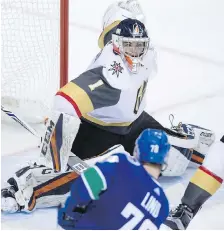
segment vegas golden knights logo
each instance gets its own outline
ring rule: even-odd
[[[145,80],[144,82],[140,87],[137,92],[136,102],[135,105],[134,109],[134,113],[137,114],[141,103],[144,96],[146,89],[147,83]]]

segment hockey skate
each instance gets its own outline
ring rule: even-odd
[[[184,230],[186,229],[193,218],[194,216],[193,212],[188,206],[183,204],[179,204],[175,209],[170,211],[170,213],[165,222],[165,225],[169,227],[170,229],[177,230]]]

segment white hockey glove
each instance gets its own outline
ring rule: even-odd
[[[189,124],[185,124],[179,123],[179,126],[172,126],[171,130],[172,132],[168,129],[168,134],[169,141],[172,146],[168,155],[167,160],[167,167],[165,171],[163,171],[162,175],[167,176],[181,176],[186,170],[190,163],[194,162],[201,165],[212,143],[214,142],[215,138],[214,132],[195,125]],[[171,123],[172,124],[173,120]]]
[[[62,172],[66,171],[67,167],[68,160],[73,142],[79,129],[80,123],[80,118],[56,111],[54,111],[51,116],[48,120],[46,126],[46,131],[44,136],[42,140],[42,143],[40,147],[41,152],[40,157],[41,155],[41,163],[46,166],[53,169],[57,172]]]

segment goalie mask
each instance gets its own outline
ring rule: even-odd
[[[119,54],[126,64],[131,73],[138,73],[139,69],[143,64],[143,59],[149,49],[149,44],[150,40],[147,34],[144,24],[139,21],[135,19],[125,19],[119,23],[114,34],[112,35],[113,51],[117,54]]]

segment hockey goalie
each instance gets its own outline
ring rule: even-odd
[[[60,89],[55,96],[52,114],[48,120],[40,149],[40,160],[19,170],[6,182],[10,185],[2,190],[2,211],[11,213],[21,211],[30,212],[37,208],[56,206],[63,204],[67,197],[72,183],[79,176],[73,169],[85,170],[85,165],[74,163],[73,158],[76,155],[90,165],[94,164],[99,159],[124,149],[132,155],[136,139],[142,131],[148,128],[157,129],[167,132],[170,144],[172,145],[166,163],[167,167],[162,174],[166,176],[181,176],[192,161],[200,165],[214,139],[214,132],[194,125],[180,123],[178,126],[173,126],[169,129],[164,127],[145,111],[147,86],[155,75],[157,70],[156,53],[145,26],[145,18],[138,1],[134,0],[115,2],[107,10],[103,18],[103,29],[98,41],[101,50],[91,63],[86,71]],[[162,94],[159,88],[157,94]]]

